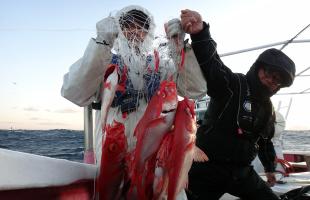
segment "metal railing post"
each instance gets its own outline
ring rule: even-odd
[[[92,111],[92,107],[93,106],[89,105],[85,107],[84,108],[84,163],[93,164],[95,163],[94,151],[93,144],[93,120]]]

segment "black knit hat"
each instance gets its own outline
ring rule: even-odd
[[[121,28],[127,28],[132,24],[134,23],[139,25],[139,26],[144,28],[144,29],[148,30],[150,25],[150,18],[143,12],[139,10],[133,9],[128,12],[123,14],[124,15],[120,17],[119,22],[121,26]]]
[[[257,64],[261,65],[266,69],[273,71],[276,71],[280,73],[282,77],[282,83],[283,87],[287,87],[291,85],[292,84],[295,77],[295,71],[296,71],[294,62],[285,54],[281,51],[277,49],[273,48],[271,49],[265,50],[264,52],[260,54],[256,61]]]

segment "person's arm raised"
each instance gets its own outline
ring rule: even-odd
[[[116,25],[116,20],[112,17],[107,17],[96,24],[97,31],[97,35],[96,39],[91,39],[86,49],[82,58],[77,61],[70,67],[69,72],[64,75],[62,88],[61,89],[61,95],[65,98],[74,103],[80,106],[85,106],[91,103],[96,100],[96,93],[104,76],[104,74],[108,66],[111,61],[112,56],[111,49],[113,46],[114,41],[118,34],[118,29]]]
[[[181,11],[181,22],[183,29],[186,33],[190,33],[192,41],[191,45],[200,67],[207,82],[208,95],[212,97],[218,96],[227,95],[227,90],[233,75],[232,71],[222,62],[217,52],[216,42],[212,38],[209,29],[209,25],[203,21],[201,16],[198,12],[186,9]]]

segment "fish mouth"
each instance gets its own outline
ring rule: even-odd
[[[176,111],[176,108],[172,108],[174,109],[164,110],[161,112],[164,114],[168,114],[168,113]]]
[[[164,104],[163,109],[161,113],[161,115],[165,116],[166,115],[171,114],[169,113],[174,113],[176,112],[177,104],[178,103],[170,103],[168,104]]]

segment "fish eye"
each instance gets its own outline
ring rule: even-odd
[[[117,148],[117,145],[114,143],[112,144],[110,144],[108,148],[110,150],[108,151],[115,152]]]

